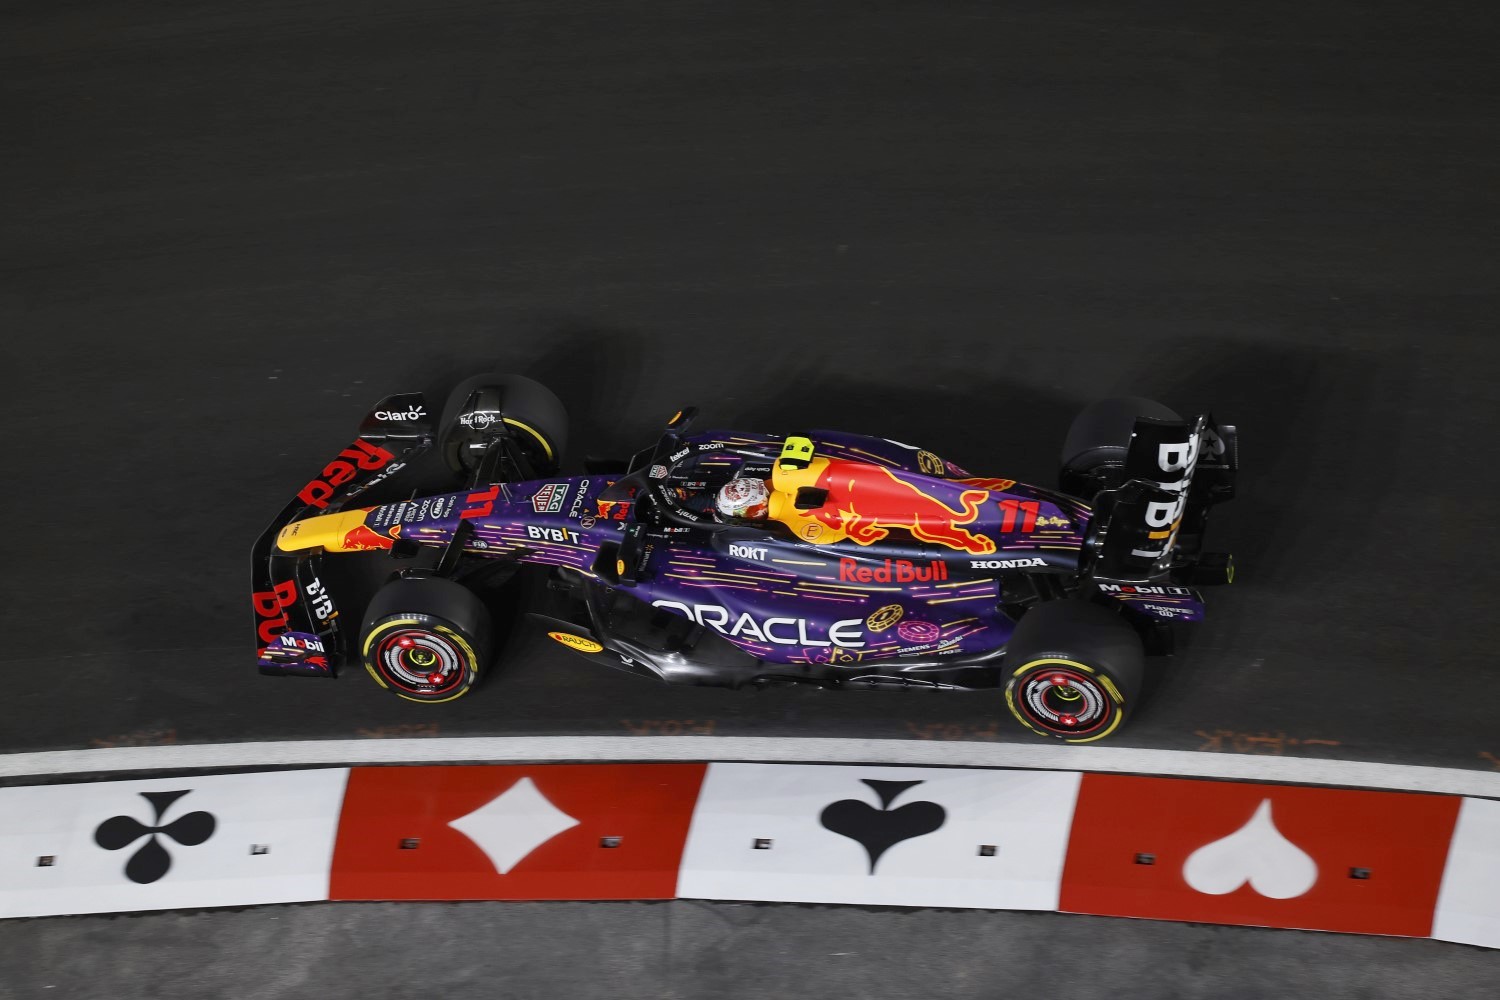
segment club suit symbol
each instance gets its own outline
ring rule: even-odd
[[[192,790],[139,793],[152,805],[154,812],[153,825],[148,826],[131,816],[118,815],[104,821],[95,829],[94,838],[97,845],[109,851],[121,850],[145,836],[147,841],[129,858],[123,872],[130,880],[139,884],[150,884],[162,878],[170,869],[172,861],[170,854],[159,842],[158,835],[163,835],[183,846],[197,846],[208,840],[216,829],[215,817],[204,811],[190,812],[164,825],[161,820],[171,805]]]
[[[887,850],[898,843],[934,832],[942,826],[946,818],[946,810],[937,803],[929,801],[913,801],[893,810],[890,805],[904,792],[923,781],[893,781],[862,779],[880,798],[881,808],[877,809],[863,800],[849,799],[837,801],[827,806],[820,815],[820,824],[832,832],[859,842],[869,855],[869,873],[873,876],[878,861]]]
[[[1288,899],[1303,895],[1313,887],[1318,877],[1318,867],[1313,858],[1283,835],[1273,823],[1271,799],[1263,799],[1245,825],[1227,836],[1200,847],[1189,856],[1183,866],[1183,878],[1194,890],[1211,895],[1225,895],[1248,883],[1254,892],[1271,899]]]

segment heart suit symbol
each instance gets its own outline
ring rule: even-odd
[[[945,823],[946,812],[940,804],[928,801],[911,802],[896,809],[889,809],[892,802],[906,790],[923,782],[917,781],[898,782],[864,779],[864,783],[871,787],[881,799],[882,808],[875,808],[863,800],[849,799],[833,802],[822,811],[819,821],[827,830],[859,842],[865,848],[869,858],[870,874],[873,874],[879,859],[889,848],[901,842],[935,832]]]
[[[1271,800],[1264,799],[1248,822],[1228,836],[1200,847],[1189,856],[1183,866],[1183,878],[1194,890],[1211,895],[1225,895],[1248,883],[1255,892],[1270,899],[1289,899],[1305,894],[1318,880],[1318,867],[1312,857],[1281,834],[1273,822]]]

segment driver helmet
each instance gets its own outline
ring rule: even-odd
[[[766,482],[758,478],[738,478],[729,481],[719,490],[716,500],[716,511],[720,517],[728,519],[764,519],[768,516],[769,490]]]

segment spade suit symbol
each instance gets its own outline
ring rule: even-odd
[[[1264,799],[1247,822],[1231,834],[1198,848],[1187,859],[1183,867],[1183,879],[1197,891],[1211,895],[1225,895],[1246,884],[1259,895],[1273,899],[1288,899],[1306,894],[1318,880],[1318,866],[1312,857],[1282,834],[1273,821],[1271,799]]]
[[[946,810],[937,803],[929,801],[913,801],[893,810],[890,806],[904,792],[923,781],[891,781],[862,779],[880,798],[881,808],[877,809],[863,800],[849,799],[837,801],[827,806],[820,815],[820,824],[832,832],[859,842],[865,849],[869,858],[869,872],[873,875],[880,857],[891,847],[901,842],[935,832],[946,820]]]
[[[152,805],[154,812],[153,825],[148,826],[131,816],[118,815],[104,821],[95,830],[94,839],[99,846],[110,851],[121,850],[144,836],[147,840],[128,860],[123,873],[131,880],[139,884],[150,884],[165,876],[171,867],[171,856],[158,840],[158,835],[164,835],[182,846],[197,846],[208,840],[216,829],[216,820],[211,814],[203,811],[190,812],[163,826],[162,817],[171,805],[192,790],[139,793]]]

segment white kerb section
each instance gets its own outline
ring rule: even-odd
[[[700,792],[680,868],[678,896],[690,898],[1048,910],[1057,909],[1064,856],[1080,781],[1078,773],[794,765],[712,764]]]
[[[1435,914],[1432,936],[1438,939],[1500,949],[1500,802],[1465,798],[1453,834]]]
[[[326,900],[331,861],[348,769],[335,769],[25,787],[0,789],[0,918]]]

